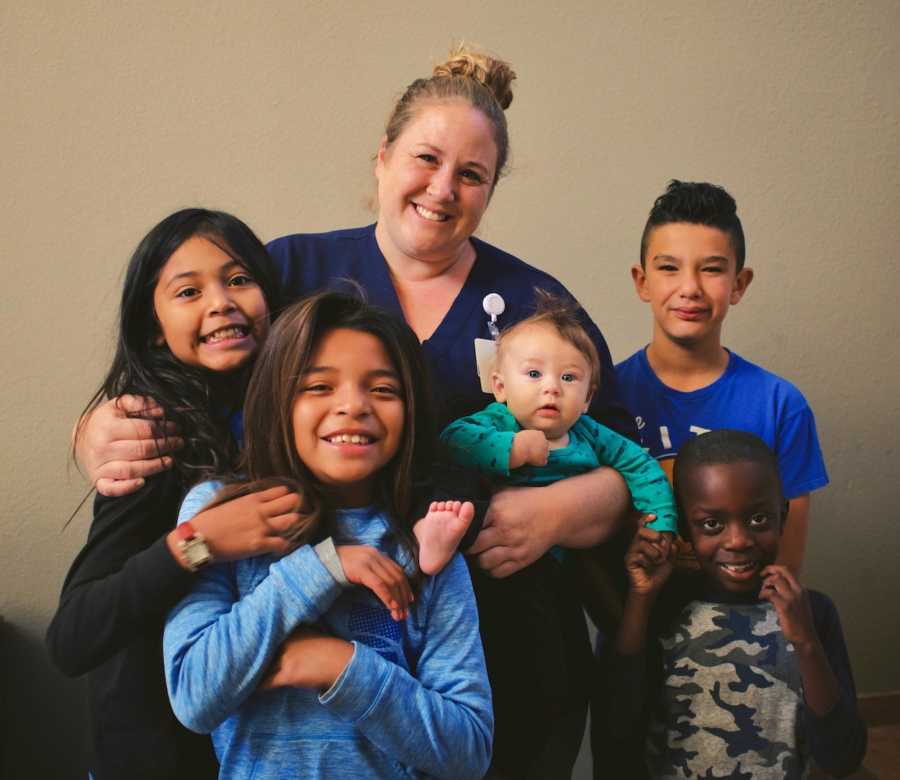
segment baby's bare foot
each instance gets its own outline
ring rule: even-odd
[[[441,571],[457,550],[459,544],[474,516],[474,505],[470,502],[450,501],[432,502],[426,515],[416,523],[413,530],[419,545],[419,567],[424,574],[433,575]]]

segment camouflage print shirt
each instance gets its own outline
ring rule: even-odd
[[[806,778],[811,758],[829,773],[844,774],[859,764],[865,752],[866,730],[856,710],[854,683],[837,612],[831,600],[814,590],[809,594],[815,625],[825,653],[840,685],[842,699],[826,717],[817,717],[805,706],[800,673],[792,644],[783,637],[774,607],[768,602],[730,603],[700,599],[691,600],[657,633],[658,643],[640,664],[631,664],[632,672],[648,677],[631,681],[632,692],[645,691],[649,712],[646,759],[652,778]]]

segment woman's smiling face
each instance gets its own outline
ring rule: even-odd
[[[378,153],[375,172],[378,183],[379,212],[376,236],[389,263],[396,257],[425,262],[452,264],[467,251],[469,239],[478,226],[492,194],[497,158],[497,150],[491,123],[483,113],[461,100],[425,103],[394,143],[387,146],[384,138]]]

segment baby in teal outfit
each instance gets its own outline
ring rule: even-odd
[[[638,445],[592,419],[586,413],[592,396],[599,384],[599,359],[593,343],[580,325],[575,305],[546,295],[537,313],[501,333],[491,382],[496,401],[482,411],[454,421],[440,434],[451,459],[463,465],[472,465],[502,484],[540,486],[606,465],[620,472],[629,488],[635,508],[643,514],[656,515],[649,527],[659,531],[677,533],[677,520],[673,496],[667,479],[659,464]]]

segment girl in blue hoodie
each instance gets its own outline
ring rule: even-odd
[[[261,352],[246,396],[243,483],[206,482],[192,489],[179,512],[185,538],[191,538],[190,518],[205,507],[275,483],[299,489],[307,522],[303,544],[282,558],[270,554],[204,567],[193,591],[170,613],[163,638],[166,679],[174,713],[190,730],[211,732],[223,778],[342,777],[481,777],[489,765],[493,718],[474,598],[466,566],[458,554],[435,577],[423,578],[417,568],[412,505],[416,483],[427,478],[433,437],[421,349],[413,332],[396,319],[345,294],[320,293],[284,311]],[[456,503],[436,508],[460,512]]]

